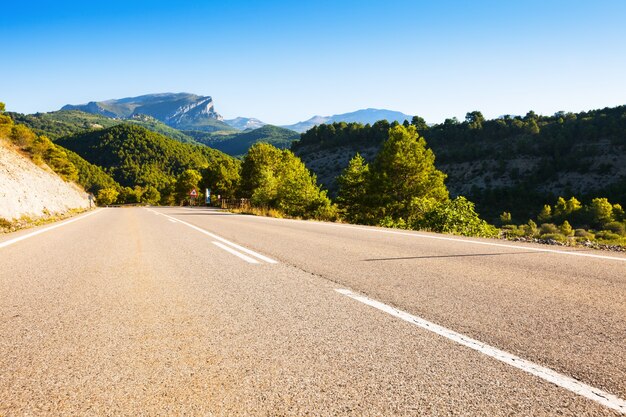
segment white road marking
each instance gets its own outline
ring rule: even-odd
[[[424,329],[430,331],[462,345],[538,377],[577,394],[597,402],[607,407],[620,412],[626,415],[626,401],[616,396],[545,367],[526,360],[446,328],[362,295],[356,294],[346,289],[336,289],[337,292],[365,304],[380,310]]]
[[[85,215],[80,216],[69,220],[60,222],[52,226],[46,228],[40,229],[34,232],[20,236],[19,237],[2,242],[0,242],[0,248],[6,247],[13,244],[18,242],[29,238],[72,223],[83,219],[99,212],[104,209],[100,208]]]
[[[254,259],[235,250],[219,242],[215,241],[211,242],[217,246],[226,251],[250,263],[256,264],[260,263],[255,259]]]
[[[581,252],[532,247],[521,245],[506,244],[490,242],[435,235],[428,235],[417,232],[403,232],[396,230],[390,230],[382,228],[368,227],[355,225],[339,224],[327,222],[313,221],[307,221],[292,219],[282,219],[258,216],[239,216],[243,218],[287,222],[295,222],[307,224],[343,228],[387,234],[406,236],[417,238],[432,239],[472,244],[526,250],[538,252],[543,252],[564,255],[585,257],[609,260],[626,262],[626,257],[621,257],[601,255]]]
[[[177,223],[177,221],[172,219],[168,219],[169,221],[173,223]]]
[[[256,252],[229,241],[221,237],[196,226],[179,219],[177,219],[162,213],[158,213],[161,215],[169,219],[173,220],[177,222],[185,225],[189,227],[215,239],[241,252],[245,253],[263,261],[272,264],[277,264],[278,261]],[[154,211],[149,209],[147,210]]]

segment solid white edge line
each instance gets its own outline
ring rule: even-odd
[[[16,238],[5,241],[0,243],[0,248],[6,247],[15,243],[58,228],[86,218],[103,210],[103,208],[99,208],[87,214],[76,217],[69,220],[63,221],[49,227],[43,228],[28,234],[23,235]]]
[[[469,348],[538,377],[586,398],[590,399],[619,412],[626,414],[626,401],[614,395],[547,368],[501,350],[446,328],[362,295],[356,294],[346,289],[334,289],[339,293],[415,325],[423,329],[430,331]]]
[[[169,219],[172,219],[179,223],[183,224],[217,240],[238,250],[259,259],[271,264],[277,264],[277,261],[268,257],[229,241],[221,237],[196,226],[181,220],[162,213],[158,213]],[[153,210],[147,209],[151,211]]]
[[[260,263],[255,259],[254,259],[235,250],[221,243],[216,241],[212,241],[213,244],[226,251],[242,259],[247,262],[255,264],[256,264]]]
[[[232,216],[238,216],[242,218],[253,218],[257,219],[284,222],[296,222],[309,225],[316,225],[366,231],[379,233],[406,236],[418,238],[431,239],[472,244],[507,248],[514,249],[522,249],[531,251],[551,253],[564,255],[586,257],[626,262],[626,258],[577,252],[552,249],[548,249],[500,243],[488,242],[450,237],[445,236],[429,235],[422,234],[418,232],[413,233],[403,232],[395,230],[388,230],[371,227],[366,227],[355,225],[344,224],[316,221],[306,221],[294,219],[283,219],[259,216],[245,216],[234,214]]]

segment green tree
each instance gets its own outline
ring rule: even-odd
[[[103,188],[98,191],[96,199],[97,204],[101,206],[110,205],[116,202],[119,195],[119,192],[114,188]]]
[[[153,205],[158,204],[161,199],[161,195],[159,191],[154,187],[155,186],[149,185],[143,191],[141,195],[141,202]]]
[[[189,199],[189,193],[194,189],[199,190],[199,184],[202,179],[202,175],[197,171],[193,169],[187,169],[178,176],[176,180],[175,192],[176,194],[177,202],[181,203]]]
[[[591,203],[588,210],[590,215],[591,221],[595,227],[601,228],[604,225],[613,221],[613,207],[607,198],[594,198]]]
[[[504,211],[500,216],[500,221],[503,225],[510,224],[511,224],[512,220],[511,214],[512,213]]]
[[[435,168],[435,154],[428,148],[424,139],[419,137],[414,126],[406,127],[399,125],[389,129],[388,138],[383,144],[371,168],[371,197],[375,199],[375,203],[370,203],[370,208],[380,207],[378,218],[390,217],[392,220],[407,219],[410,214],[411,201],[415,198],[431,198],[441,202],[448,201],[448,191],[444,184],[445,174]]]
[[[537,217],[537,220],[541,223],[545,223],[549,222],[552,218],[552,210],[550,206],[548,205],[544,205]]]
[[[251,198],[254,191],[260,186],[264,176],[268,175],[268,172],[263,173],[264,170],[272,173],[276,171],[282,159],[282,152],[277,148],[266,143],[258,143],[250,147],[243,160],[241,168],[241,179],[240,192],[243,197],[247,198]]]
[[[418,116],[413,116],[411,123],[418,130],[427,130],[428,126],[426,122],[422,117]]]
[[[317,183],[316,177],[310,173],[300,159],[288,150],[280,150],[271,145],[264,143],[257,143],[251,147],[242,164],[241,185],[241,192],[244,197],[249,197],[254,205],[260,205],[276,209],[290,216],[306,218],[333,219],[336,215],[336,209],[331,203],[326,194]]]
[[[356,223],[363,222],[367,211],[366,206],[366,198],[368,194],[369,178],[369,166],[358,152],[350,161],[347,167],[337,179],[339,187],[337,198],[337,204],[343,216],[347,221]]]
[[[574,231],[572,227],[568,221],[566,219],[561,226],[559,228],[561,233],[565,236],[572,236],[574,233]]]

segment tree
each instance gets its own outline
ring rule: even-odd
[[[358,152],[350,161],[348,165],[337,179],[339,187],[337,198],[337,204],[342,213],[344,218],[350,222],[359,222],[364,221],[366,211],[366,197],[368,193],[369,171],[369,166]]]
[[[574,231],[572,227],[568,221],[566,219],[561,226],[559,228],[561,233],[565,236],[572,236],[574,233]]]
[[[448,200],[448,191],[444,184],[446,175],[434,167],[435,154],[428,148],[424,139],[419,137],[414,126],[407,128],[400,125],[390,128],[388,138],[383,144],[371,168],[371,197],[377,201],[368,205],[373,208],[379,207],[377,218],[389,217],[394,220],[402,219],[406,220],[410,214],[410,205],[413,198],[430,198],[442,202]]]
[[[325,191],[322,191],[315,176],[311,174],[302,161],[289,150],[280,150],[271,145],[264,143],[257,143],[251,147],[242,164],[241,179],[241,192],[244,197],[251,198],[252,204],[277,209],[290,216],[306,218],[331,219],[336,216],[336,210],[328,198]]]
[[[503,225],[510,224],[511,224],[512,220],[511,214],[512,213],[504,211],[500,216],[500,220]]]
[[[588,210],[589,210],[590,218],[593,225],[599,228],[612,221],[613,221],[613,207],[607,198],[594,198],[591,203]]]
[[[418,131],[421,130],[427,130],[428,126],[426,122],[422,117],[418,116],[413,116],[411,123]]]
[[[202,179],[201,174],[197,171],[193,169],[187,169],[180,174],[177,178],[176,182],[175,191],[176,198],[178,203],[181,203],[189,198],[189,193],[194,189],[199,190],[199,184]]]
[[[161,195],[159,191],[154,187],[155,186],[149,185],[143,191],[141,195],[141,202],[149,204],[158,204],[161,199]]]
[[[119,195],[119,192],[114,188],[103,188],[98,191],[96,200],[97,204],[102,206],[106,205],[110,205],[116,202]]]
[[[261,184],[263,177],[263,170],[275,171],[282,158],[282,154],[280,150],[273,146],[266,143],[257,143],[249,148],[248,152],[244,158],[241,168],[241,175],[240,192],[243,197],[247,198],[251,198],[253,193]]]
[[[485,119],[481,112],[479,111],[474,111],[472,112],[468,112],[466,115],[466,122],[468,123],[468,127],[471,129],[482,129]]]
[[[541,223],[546,223],[550,221],[552,217],[552,210],[550,206],[548,205],[544,205],[542,209],[538,215],[537,219],[541,225]]]

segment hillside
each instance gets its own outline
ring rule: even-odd
[[[17,151],[5,141],[0,138],[0,218],[10,222],[17,220],[25,216],[32,218],[47,217],[66,213],[71,210],[89,208],[89,202],[87,194],[74,183],[64,181],[50,169],[45,166],[38,166],[31,159]]]
[[[282,149],[290,147],[292,142],[299,139],[300,135],[296,132],[283,128],[271,125],[265,125],[257,129],[237,133],[221,132],[212,133],[185,131],[184,133],[192,137],[198,142],[219,150],[230,155],[237,156],[245,154],[252,145],[258,142],[266,142]]]
[[[66,214],[68,211],[89,207],[88,195],[72,181],[78,178],[77,169],[68,159],[64,151],[45,138],[36,136],[31,130],[24,126],[14,124],[11,118],[3,114],[5,105],[0,102],[0,229],[13,227],[15,221],[33,220]]]
[[[56,143],[76,153],[91,163],[100,167],[116,181],[124,187],[154,187],[164,200],[173,192],[171,188],[177,176],[187,169],[201,170],[205,169],[218,170],[223,167],[226,171],[231,167],[237,167],[236,162],[230,157],[216,150],[204,146],[181,143],[138,126],[122,124],[110,128],[87,132],[59,139]]]
[[[165,124],[150,116],[140,114],[135,115],[128,119],[114,119],[101,115],[88,113],[77,110],[62,110],[57,112],[41,113],[27,115],[16,113],[9,113],[15,122],[27,125],[38,134],[47,136],[52,140],[78,133],[91,130],[96,130],[110,127],[124,123],[129,123],[144,127],[147,129],[185,143],[194,143],[194,140],[180,131]]]
[[[66,105],[60,110],[76,110],[109,118],[130,119],[139,115],[149,116],[177,129],[202,130],[206,131],[229,130],[234,129],[222,121],[222,117],[215,111],[212,97],[185,93],[160,93],[120,99],[114,99],[77,105]]]
[[[539,116],[530,111],[525,117],[506,117],[486,121],[479,112],[469,113],[467,120],[460,122],[450,118],[441,124],[429,127],[422,121],[416,120],[421,134],[435,153],[437,167],[448,175],[446,182],[452,196],[464,195],[476,203],[480,213],[493,220],[504,211],[512,212],[514,219],[526,219],[537,212],[544,204],[554,204],[558,196],[574,196],[585,201],[600,195],[622,205],[626,204],[626,106],[577,113],[558,113],[553,116]],[[318,177],[333,195],[337,189],[335,180],[355,153],[360,152],[369,162],[373,159],[385,137],[384,132],[389,124],[379,123],[369,128],[356,124],[339,124],[319,126],[304,134],[302,140],[293,144],[292,149]]]

